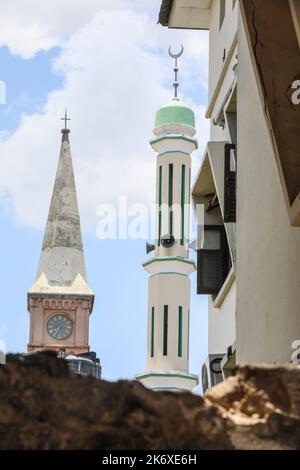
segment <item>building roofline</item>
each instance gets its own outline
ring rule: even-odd
[[[169,21],[170,15],[172,9],[173,3],[174,0],[162,0],[162,1],[159,14],[158,23],[162,25],[163,26],[167,26],[169,25]]]
[[[161,4],[159,13],[158,22],[160,25],[176,29],[185,29],[208,30],[210,27],[210,13],[212,0],[181,0],[180,2],[175,0],[161,0]]]

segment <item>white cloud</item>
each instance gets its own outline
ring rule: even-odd
[[[114,202],[120,194],[128,195],[131,202],[152,202],[154,195],[155,157],[148,143],[152,135],[155,110],[171,98],[172,66],[166,52],[169,44],[185,43],[186,52],[181,62],[181,91],[187,90],[192,104],[192,91],[198,91],[207,74],[207,37],[204,32],[173,31],[160,27],[147,13],[147,5],[154,5],[149,0],[130,2],[123,0],[109,2],[92,0],[84,1],[65,0],[61,2],[52,1],[51,8],[46,1],[35,14],[33,20],[38,26],[27,42],[26,27],[22,28],[23,42],[11,32],[6,42],[24,57],[34,54],[40,46],[60,43],[61,52],[54,65],[56,72],[64,73],[64,87],[51,93],[42,109],[30,116],[24,115],[16,132],[0,144],[1,165],[0,182],[0,194],[5,195],[5,202],[9,196],[18,222],[39,228],[45,223],[59,152],[59,131],[61,124],[59,118],[67,105],[71,116],[71,142],[81,215],[85,226],[95,226],[97,206],[103,202]],[[201,144],[208,139],[208,127],[203,121],[204,107],[196,108],[196,114],[201,116],[201,132],[198,136]],[[25,25],[29,15],[18,13],[18,21]],[[42,38],[41,42],[31,40],[34,35]],[[3,1],[5,5],[14,5],[15,1]],[[6,8],[6,15],[11,14],[11,6]],[[28,0],[31,4],[41,3]],[[69,8],[71,18],[66,14]],[[0,43],[4,35],[0,33]]]
[[[37,51],[42,50],[47,50],[60,44],[68,35],[73,33],[80,27],[89,22],[93,15],[98,11],[125,10],[130,8],[139,11],[147,11],[157,14],[159,6],[160,0],[139,0],[135,1],[127,0],[55,0],[48,1],[32,0],[1,0],[0,31],[0,45],[7,45],[12,53],[28,59],[34,56]]]
[[[0,130],[0,142],[4,141],[9,137],[10,133],[8,131],[4,130]]]

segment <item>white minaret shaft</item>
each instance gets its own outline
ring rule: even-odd
[[[190,155],[197,147],[197,141],[194,137],[195,133],[195,120],[193,111],[181,102],[176,95],[178,83],[176,78],[175,96],[170,103],[158,110],[156,117],[154,133],[156,137],[149,143],[157,154],[156,187],[156,199],[157,203],[155,256],[142,265],[150,275],[149,280],[148,311],[147,369],[145,373],[139,374],[136,378],[146,386],[155,390],[190,390],[198,384],[198,377],[189,373],[189,333],[190,311],[190,282],[189,275],[196,269],[193,261],[189,259],[189,213],[191,169],[191,159]],[[176,76],[178,71],[177,64],[178,55],[173,55],[176,61]]]

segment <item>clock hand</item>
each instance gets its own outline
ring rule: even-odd
[[[61,329],[61,324],[57,329],[55,333],[55,338],[57,338],[57,335]]]

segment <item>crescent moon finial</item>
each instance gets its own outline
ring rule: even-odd
[[[170,46],[168,52],[170,57],[175,58],[173,59],[178,59],[181,55],[182,57],[183,51],[184,53],[184,48],[182,44],[181,45],[181,50],[177,53],[176,54],[171,51],[172,46]]]
[[[178,100],[178,89],[179,85],[178,80],[178,68],[177,59],[183,55],[184,49],[183,45],[181,43],[181,48],[179,52],[177,53],[172,53],[171,46],[169,48],[168,52],[170,57],[174,59],[175,59],[175,65],[174,69],[175,75],[175,81],[173,82],[174,92],[174,99]]]

